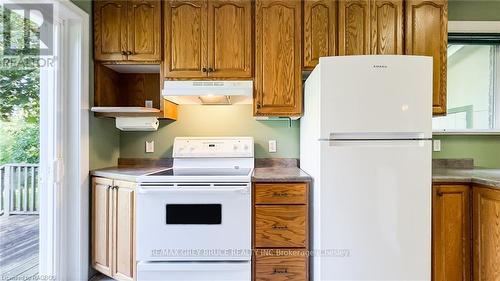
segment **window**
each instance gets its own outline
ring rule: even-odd
[[[440,132],[500,132],[500,34],[463,33],[459,34],[449,33],[447,76],[447,116],[433,117],[433,130]]]

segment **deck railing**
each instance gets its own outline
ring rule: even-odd
[[[6,164],[1,166],[0,167],[0,215],[7,216],[13,214],[38,214],[39,208],[39,168],[38,164]]]

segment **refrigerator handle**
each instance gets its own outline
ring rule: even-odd
[[[427,138],[424,132],[351,132],[345,133],[342,132],[338,133],[330,133],[329,140],[415,140],[430,139],[430,136]]]

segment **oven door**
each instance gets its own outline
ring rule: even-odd
[[[251,183],[230,183],[209,184],[197,183],[195,184],[143,184],[139,187],[137,195],[137,250],[137,261],[181,261],[185,260],[194,261],[219,260],[251,260]]]

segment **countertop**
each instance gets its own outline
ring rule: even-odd
[[[483,168],[463,169],[438,168],[433,170],[432,182],[437,183],[474,183],[489,186],[500,189],[500,169],[487,169]],[[252,182],[308,182],[312,180],[310,176],[299,168],[295,167],[278,167],[269,167],[255,168],[252,177]],[[144,167],[122,166],[112,167],[90,171],[92,176],[106,177],[118,180],[131,181],[136,181],[138,176],[144,175],[168,168],[169,167]]]
[[[252,178],[252,182],[308,182],[313,179],[305,172],[299,168],[295,167],[264,167],[262,168],[255,168]]]
[[[91,171],[92,176],[104,177],[113,179],[133,182],[137,181],[137,177],[147,174],[162,170],[169,167],[147,167],[125,166],[118,166],[116,167],[104,168]]]
[[[307,173],[296,167],[266,167],[264,168],[255,168],[252,177],[252,182],[300,182],[311,181],[311,177]],[[146,174],[151,173],[168,168],[169,167],[145,167],[123,166],[119,166],[115,167],[105,168],[91,171],[91,175],[94,176],[104,177],[118,180],[131,181],[136,181],[138,177]]]
[[[441,168],[437,169],[433,169],[433,175],[432,179],[434,183],[474,183],[489,186],[495,188],[500,189],[500,169],[487,169],[483,168],[463,169],[452,169]]]

